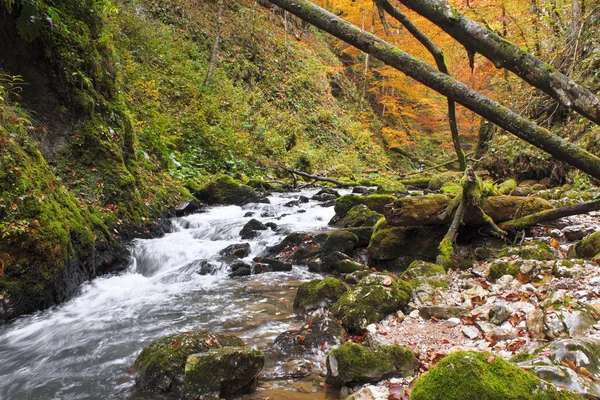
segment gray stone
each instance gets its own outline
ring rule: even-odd
[[[454,318],[449,318],[446,322],[446,326],[450,328],[452,328],[459,325],[461,322],[462,321],[458,318],[452,317]]]
[[[491,308],[488,314],[488,318],[489,322],[493,324],[500,325],[510,317],[510,311],[505,306],[501,305],[496,305]]]
[[[479,330],[473,326],[467,326],[462,329],[462,331],[463,335],[468,338],[472,340],[478,339],[480,334]]]

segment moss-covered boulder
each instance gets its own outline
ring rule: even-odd
[[[396,376],[409,376],[414,373],[418,365],[418,361],[412,351],[407,348],[396,345],[379,347],[373,349],[352,342],[348,342],[329,353],[326,360],[327,370],[326,382],[336,387],[341,387],[348,384],[355,383],[375,382],[387,377]]]
[[[338,251],[347,254],[351,253],[355,246],[359,240],[357,236],[353,233],[343,230],[339,231],[335,231],[330,233],[327,238],[321,250],[324,257],[325,256],[336,251]]]
[[[348,290],[345,284],[340,280],[336,278],[326,278],[321,280],[314,280],[302,283],[299,287],[294,298],[293,305],[294,309],[310,310],[322,307],[329,307],[337,301]]]
[[[343,274],[347,274],[362,270],[368,270],[368,267],[365,265],[357,262],[350,259],[345,259],[340,261],[337,263],[337,267],[336,269],[338,273]]]
[[[531,260],[552,260],[558,258],[558,253],[554,249],[544,242],[537,240],[529,241],[520,246],[506,247],[499,255],[499,257],[506,257],[516,255],[522,259]]]
[[[208,183],[194,193],[195,197],[204,202],[211,204],[226,204],[241,205],[259,201],[260,197],[254,189],[235,180],[231,177],[227,175],[223,175]]]
[[[263,369],[265,358],[263,353],[255,349],[239,347],[226,347],[218,349],[213,349],[203,353],[190,354],[186,360],[183,387],[183,396],[187,399],[210,399],[229,398],[250,392],[255,388],[258,374]]]
[[[568,253],[569,257],[574,258],[590,258],[594,257],[600,253],[600,232],[595,232],[587,236],[580,241],[571,246]]]
[[[415,288],[425,283],[430,283],[434,286],[438,287],[441,283],[436,278],[446,275],[445,268],[439,265],[420,260],[414,260],[402,275],[407,278],[412,287]]]
[[[510,195],[515,188],[517,187],[517,183],[515,179],[509,179],[505,181],[504,181],[499,185],[498,186],[498,190],[500,194],[505,195]]]
[[[510,363],[499,356],[486,352],[469,352],[459,351],[445,357],[416,380],[410,396],[410,400],[463,400],[467,399],[494,400],[582,400],[579,395],[565,391],[560,392],[531,373]]]
[[[449,183],[453,183],[458,184],[462,178],[463,173],[461,172],[448,171],[450,172],[446,172],[433,176],[430,180],[427,189],[434,191],[440,190],[443,185]]]
[[[489,269],[488,274],[486,279],[491,282],[494,282],[498,279],[505,275],[510,275],[516,278],[518,276],[522,262],[518,260],[497,260],[491,264]]]
[[[382,215],[376,212],[370,210],[367,206],[363,204],[359,204],[350,209],[347,213],[347,215],[334,225],[345,228],[351,227],[374,226],[377,222],[382,216]]]
[[[323,314],[312,319],[298,330],[293,330],[282,333],[275,340],[274,345],[282,354],[289,355],[294,355],[315,354],[323,350],[338,346],[344,341],[345,335],[345,331],[335,318],[328,314]]]
[[[235,336],[220,334],[215,334],[205,331],[189,331],[168,336],[157,340],[144,348],[136,360],[135,365],[138,370],[136,378],[136,386],[143,391],[172,391],[181,392],[183,383],[186,360],[191,354],[202,353],[225,347],[238,348],[245,345],[243,341]]]
[[[439,189],[440,193],[445,194],[457,195],[462,194],[462,187],[460,184],[452,182],[447,182]]]
[[[380,264],[387,269],[396,272],[405,270],[414,260],[420,259],[434,262],[439,252],[438,247],[445,233],[444,227],[431,226],[423,227],[416,226],[406,227],[402,227],[390,226],[385,219],[381,219],[376,225],[367,250],[370,258],[376,262],[379,261],[392,261]]]
[[[396,181],[384,181],[382,182],[378,182],[377,188],[374,193],[377,194],[389,194],[397,196],[408,195],[409,191],[403,183]]]
[[[371,210],[382,214],[386,205],[392,203],[397,199],[394,196],[382,194],[375,194],[367,196],[361,196],[354,194],[347,194],[349,195],[344,195],[336,199],[334,209],[338,219],[344,218],[351,209],[356,206],[361,204],[366,206]]]
[[[406,306],[412,296],[412,287],[406,282],[395,278],[386,274],[369,274],[358,283],[357,287],[347,292],[336,302],[332,308],[332,313],[338,318],[342,320],[342,324],[348,332],[355,334],[362,334],[367,325],[371,323],[381,321],[385,316],[398,310]]]

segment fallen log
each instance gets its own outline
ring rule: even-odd
[[[500,228],[507,231],[519,231],[539,223],[551,221],[568,216],[583,214],[600,209],[600,199],[577,205],[569,206],[556,209],[545,210],[513,220],[507,221],[499,224]]]
[[[393,203],[385,207],[384,214],[389,224],[395,226],[444,225],[448,225],[452,223],[456,207],[451,205],[456,196],[441,194],[422,196],[412,196],[400,198]],[[513,220],[553,208],[551,203],[543,199],[532,197],[502,196],[492,196],[482,199],[480,206],[484,213],[497,223]],[[465,209],[463,221],[465,225],[476,226],[483,226],[489,223],[479,209],[471,204],[467,204]],[[448,213],[448,209],[454,210]],[[504,229],[501,224],[499,228]]]
[[[345,187],[358,186],[358,183],[352,182],[345,182],[336,180],[331,178],[314,175],[293,169],[284,167],[285,170],[293,174],[293,175],[297,175],[308,179],[312,179],[316,182],[317,181],[333,183],[334,184],[341,187]]]

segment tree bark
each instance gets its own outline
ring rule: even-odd
[[[555,135],[526,118],[515,113],[496,102],[471,89],[447,75],[418,60],[379,38],[366,32],[306,0],[269,0],[274,4],[348,43],[368,53],[445,96],[450,98],[509,132],[573,166],[595,178],[600,180],[600,158]]]
[[[224,4],[224,0],[218,0],[217,21],[217,30],[211,53],[207,74],[205,79],[204,86],[208,86],[212,78],[217,59],[221,32],[221,28],[223,24],[222,16],[223,12]]]
[[[522,50],[516,45],[504,39],[464,16],[453,7],[445,0],[399,0],[405,5],[441,28],[469,50],[480,54],[492,61],[497,68],[505,68],[519,76],[531,85],[541,90],[558,101],[562,105],[579,113],[586,118],[600,125],[600,99],[592,92],[576,83],[545,62]]]
[[[389,14],[404,26],[429,52],[433,57],[436,63],[438,70],[450,76],[450,73],[445,62],[444,54],[435,44],[412,23],[404,14],[397,9],[387,0],[375,0],[379,7]],[[467,168],[466,158],[460,144],[460,140],[457,122],[455,101],[448,96],[447,101],[449,126],[451,131],[453,143],[461,171],[463,171]]]

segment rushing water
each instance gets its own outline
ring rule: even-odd
[[[233,243],[245,242],[238,237],[242,226],[252,218],[279,225],[278,232],[262,231],[259,237],[250,241],[251,251],[248,261],[260,254],[266,247],[276,244],[288,233],[295,231],[314,231],[324,229],[334,213],[332,208],[324,208],[314,201],[290,208],[283,205],[301,194],[311,197],[315,190],[292,194],[277,194],[269,197],[271,204],[251,204],[243,207],[233,206],[214,207],[205,212],[172,220],[173,232],[161,238],[148,240],[136,240],[131,246],[132,262],[126,273],[98,278],[83,286],[78,296],[58,307],[18,319],[0,328],[0,399],[148,399],[169,398],[136,392],[131,367],[143,347],[160,337],[182,331],[202,329],[236,334],[250,344],[265,350],[278,334],[302,324],[294,318],[290,304],[299,282],[316,277],[303,266],[295,266],[291,272],[279,272],[232,279],[227,276],[227,265],[218,260],[217,252]],[[324,393],[303,395],[284,381],[264,386],[253,398],[309,399],[325,397]],[[200,275],[188,265],[198,259],[208,259],[221,265],[216,275]],[[270,357],[266,367],[275,372],[283,361]],[[313,384],[302,391],[310,393],[316,390]],[[252,211],[253,217],[245,216]]]

